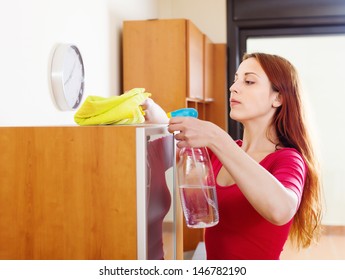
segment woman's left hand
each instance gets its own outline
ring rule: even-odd
[[[169,118],[167,116],[165,111],[156,103],[150,98],[147,98],[141,105],[143,112],[144,110],[145,116],[144,114],[145,119],[145,123],[156,124],[165,124],[169,122]]]

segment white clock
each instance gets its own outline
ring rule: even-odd
[[[80,105],[84,90],[84,66],[81,54],[75,45],[65,44],[58,44],[55,49],[53,55],[51,65],[51,82],[53,94],[57,105],[62,110],[71,110],[75,109]]]

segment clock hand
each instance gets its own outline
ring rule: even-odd
[[[77,62],[77,61],[76,59],[73,65],[72,70],[69,76],[64,83],[65,86],[73,76],[73,74],[74,74]]]

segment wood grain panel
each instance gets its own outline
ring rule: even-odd
[[[0,129],[0,147],[2,152],[0,156],[0,259],[136,259],[136,180],[135,169],[128,167],[135,166],[135,129],[131,127],[29,127],[4,128]]]
[[[187,70],[186,61],[187,57],[186,48],[186,20],[180,19],[172,20],[155,20],[133,21],[125,21],[123,28],[123,86],[125,91],[135,87],[144,87],[148,92],[152,93],[152,97],[156,103],[161,105],[165,111],[169,112],[183,107],[185,101],[187,85]]]

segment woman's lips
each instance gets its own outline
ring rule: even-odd
[[[234,99],[231,99],[230,102],[230,106],[232,107],[240,104],[240,102]]]

